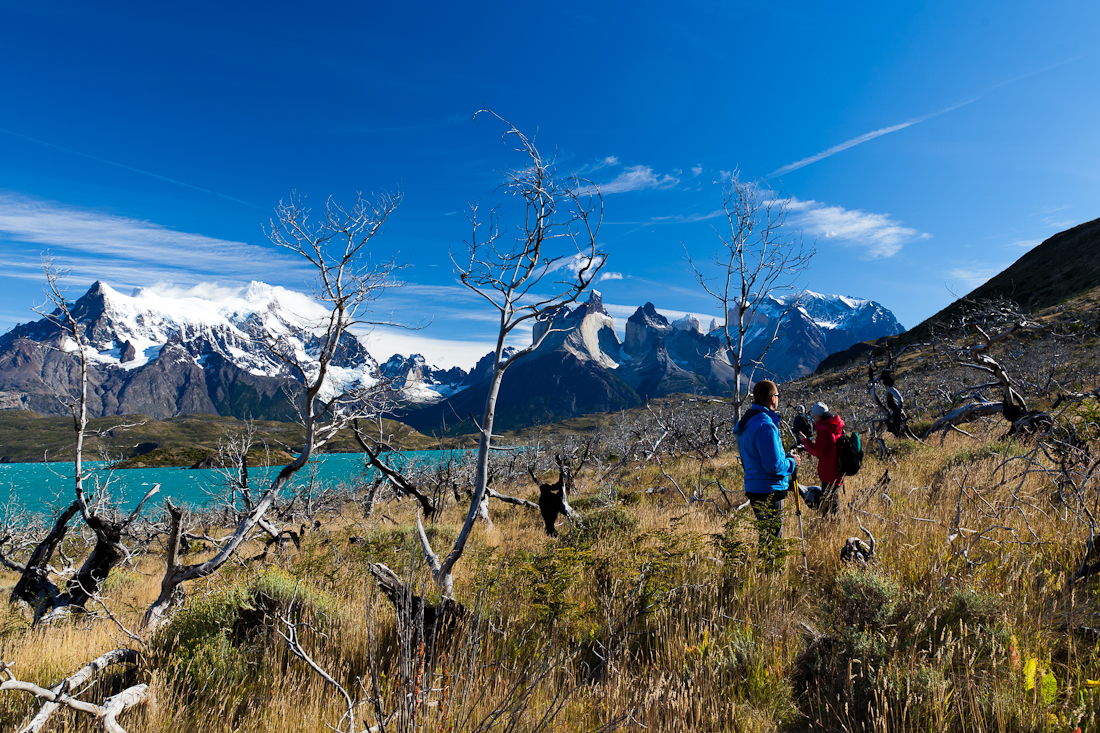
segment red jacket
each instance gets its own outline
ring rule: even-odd
[[[843,476],[840,472],[839,467],[836,441],[840,438],[843,433],[844,424],[839,416],[835,416],[815,423],[816,439],[812,443],[804,438],[803,445],[810,454],[818,457],[818,475],[823,484],[839,484],[843,482]]]

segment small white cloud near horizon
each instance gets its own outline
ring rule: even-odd
[[[790,226],[802,229],[805,234],[826,239],[834,239],[846,246],[862,247],[871,260],[895,255],[905,243],[929,239],[931,235],[902,225],[885,214],[870,213],[859,210],[852,210],[811,200],[800,200],[792,197],[786,205],[791,215]]]
[[[606,167],[615,167],[620,165],[620,161],[617,157],[612,155],[604,158],[595,164],[590,168],[587,169],[588,172],[593,172]]]
[[[1030,240],[1022,240],[1009,243],[1004,246],[1008,247],[1030,250],[1042,243],[1043,240],[1035,239]]]
[[[598,281],[601,282],[611,280],[623,280],[623,274],[619,272],[606,271],[608,272],[601,272]]]
[[[358,334],[369,352],[378,362],[383,362],[396,354],[408,357],[414,354],[420,354],[424,356],[428,364],[440,368],[448,369],[456,366],[469,372],[483,356],[493,350],[495,343],[492,339],[455,340],[435,338],[424,335],[420,332],[387,327],[376,327],[372,331]],[[529,331],[524,337],[529,341],[530,337]]]
[[[949,281],[959,281],[969,290],[973,290],[1004,270],[1007,265],[1001,265],[991,266],[984,263],[965,265],[952,268],[945,273]]]

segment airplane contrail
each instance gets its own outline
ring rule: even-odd
[[[1,127],[0,132],[2,132],[52,148],[129,171],[188,188],[264,211],[263,207],[223,194],[206,189],[187,183],[105,159],[58,145]]]
[[[873,139],[908,127],[949,112],[976,101],[980,96],[968,100],[920,117],[898,124],[869,132],[836,145],[816,154],[784,166],[767,175],[766,178],[772,178],[801,168]]]

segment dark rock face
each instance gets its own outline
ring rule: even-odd
[[[647,302],[644,306],[640,307],[627,321],[623,348],[629,355],[643,357],[645,353],[652,349],[656,340],[673,331],[667,319],[658,313],[651,302]]]
[[[714,336],[706,335],[693,328],[678,329],[672,326],[665,317],[658,313],[652,303],[646,303],[628,319],[620,376],[645,399],[681,392],[696,394],[728,394],[733,391],[734,377],[732,368],[722,356],[722,343]]]
[[[179,344],[169,342],[161,351],[157,358],[142,368],[133,371],[129,379],[122,380],[121,370],[116,370],[111,381],[118,384],[116,414],[144,414],[159,420],[183,414],[218,414],[207,392],[204,371]]]
[[[136,360],[136,348],[131,341],[127,340],[121,349],[120,360],[122,363],[126,363]]]
[[[639,395],[612,372],[563,348],[544,354],[537,352],[520,359],[506,371],[500,387],[494,430],[508,430],[527,426],[539,422],[551,422],[594,412],[614,411],[640,405]],[[489,386],[488,380],[484,380],[432,406],[398,415],[399,419],[427,434],[469,432],[472,427],[470,415],[481,421]]]
[[[249,418],[291,421],[297,418],[292,402],[286,396],[288,390],[296,401],[303,398],[304,391],[298,382],[252,374],[241,369],[224,357],[215,353],[206,357],[204,373],[206,391],[217,415],[233,415],[239,418]]]
[[[802,311],[794,308],[788,315],[779,330],[779,337],[771,346],[764,358],[764,370],[755,375],[754,380],[769,378],[783,381],[812,373],[820,361],[828,355],[825,336],[821,328]],[[762,331],[756,339],[752,339],[747,342],[746,353],[752,355],[760,353],[766,338],[770,338],[773,326]]]

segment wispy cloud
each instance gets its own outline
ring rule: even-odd
[[[1042,217],[1043,224],[1048,228],[1064,230],[1072,227],[1081,222],[1075,219],[1068,219],[1067,218],[1049,217]]]
[[[620,165],[619,159],[615,156],[607,156],[605,158],[588,168],[587,167],[588,172],[593,172],[608,167],[616,167]]]
[[[690,169],[694,177],[698,177],[703,171],[701,164],[696,166],[692,166]]]
[[[601,282],[611,280],[623,280],[623,274],[619,272],[607,271],[601,273],[597,281]]]
[[[658,174],[649,166],[637,165],[627,167],[615,178],[608,182],[600,185],[599,189],[602,194],[611,194],[650,189],[664,189],[673,187],[679,183],[680,178],[667,174]]]
[[[696,213],[685,215],[677,215],[667,219],[673,223],[691,223],[705,221],[724,216],[725,212],[720,209],[702,213]]]
[[[1021,240],[1009,243],[1004,246],[1008,247],[1029,250],[1040,244],[1044,240],[1034,239],[1029,240]]]
[[[805,201],[793,198],[787,203],[790,216],[789,225],[802,229],[807,236],[834,240],[847,246],[862,247],[871,259],[894,256],[906,243],[928,239],[931,235],[902,225],[887,214],[872,213],[828,205],[812,200]]]
[[[976,101],[978,97],[971,99],[905,122],[871,131],[836,145],[816,154],[781,167],[766,176],[766,178],[776,177],[809,165],[848,149],[890,133],[895,132],[920,123],[954,110]]]
[[[305,271],[301,264],[281,252],[269,248],[173,230],[151,222],[74,207],[15,194],[0,194],[0,248],[13,270],[8,275],[40,277],[40,253],[49,250],[77,275],[84,274],[118,283],[146,285],[159,279],[191,283],[214,278],[221,280],[285,279]]]

